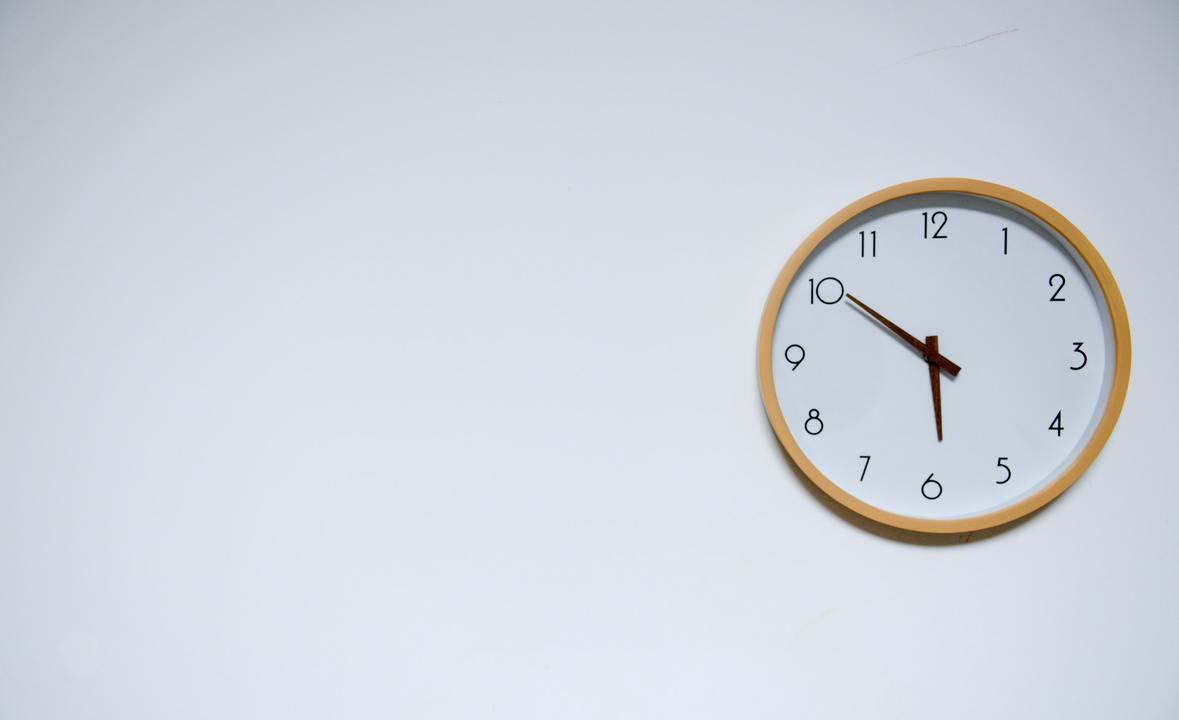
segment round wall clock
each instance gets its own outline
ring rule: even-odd
[[[1037,510],[1066,490],[1094,460],[1114,428],[1127,390],[1131,353],[1127,313],[1113,275],[1094,247],[1076,227],[1046,204],[1011,188],[975,180],[950,178],[913,181],[877,191],[839,211],[809,236],[778,275],[763,313],[758,340],[758,372],[764,406],[778,438],[800,470],[831,498],[863,516],[896,527],[925,532],[965,532],[1004,524]]]

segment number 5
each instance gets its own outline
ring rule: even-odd
[[[1009,466],[1005,465],[1004,462],[1010,458],[1006,457],[999,457],[997,463],[997,467],[1002,468],[1006,471],[1006,477],[1002,480],[996,482],[996,484],[1005,484],[1012,478],[1012,472]]]

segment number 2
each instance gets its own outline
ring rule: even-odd
[[[1051,297],[1049,298],[1050,302],[1063,302],[1067,299],[1058,296],[1065,285],[1065,280],[1064,276],[1058,273],[1050,275],[1049,282],[1049,286],[1055,288],[1055,290]],[[1059,277],[1059,285],[1058,287],[1054,281]]]

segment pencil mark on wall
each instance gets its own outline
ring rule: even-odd
[[[1009,28],[961,43],[948,45],[929,49],[905,56],[888,65],[884,66],[879,70],[885,70],[907,61],[927,55],[946,51],[965,48],[998,37],[1012,33],[1018,32],[1020,28]]]

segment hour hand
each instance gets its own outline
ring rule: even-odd
[[[849,293],[846,297],[869,314],[874,318],[921,354],[928,362],[939,367],[952,376],[957,376],[962,368],[946,358],[934,349],[929,348],[926,344],[901,328],[897,325]]]
[[[943,439],[942,410],[940,382],[940,373],[938,367],[930,361],[928,365],[936,427],[937,438],[940,443]],[[936,353],[938,346],[938,335],[926,336],[925,342],[927,349],[931,352]]]

